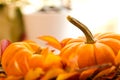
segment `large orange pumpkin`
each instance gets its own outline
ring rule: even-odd
[[[22,76],[26,75],[26,74],[30,69],[41,68],[46,71],[47,70],[53,67],[62,67],[61,60],[61,58],[57,55],[56,55],[47,48],[42,48],[37,44],[35,42],[29,41],[24,41],[22,42],[15,42],[10,44],[5,50],[2,56],[2,61],[1,59],[2,66],[8,76],[12,75],[13,76]]]

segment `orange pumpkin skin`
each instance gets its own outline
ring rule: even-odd
[[[112,48],[112,50],[113,50],[115,55],[117,55],[120,49],[120,34],[112,33],[102,33],[100,34],[101,33],[97,34],[94,36],[94,39],[98,42],[105,44]]]
[[[99,64],[110,63],[115,64],[115,60],[114,62],[115,57],[114,53],[110,47],[100,43],[97,43],[93,44],[86,44],[82,45],[79,49],[79,53],[78,51],[79,55],[78,53],[79,58],[78,56],[78,62],[79,68],[83,68],[83,67],[95,65]]]
[[[51,53],[53,52],[48,52],[48,49],[41,49],[39,45],[33,42],[29,41],[24,41],[26,42],[19,42],[11,43],[5,50],[2,56],[2,66],[8,76],[12,75],[15,76],[24,76],[32,67],[33,69],[39,67],[43,69],[44,70],[46,70],[46,68],[51,67],[53,67],[55,63],[58,66],[56,67],[60,67],[62,66],[60,57],[53,54]],[[52,58],[54,59],[50,60],[48,59]],[[55,59],[57,61],[52,60]]]
[[[29,65],[30,64],[26,64],[29,62],[29,59],[32,55],[33,54],[35,53],[38,48],[39,50],[39,46],[38,45],[34,45],[34,46],[34,50],[31,46],[33,46],[33,45],[28,44],[30,43],[24,42],[14,42],[16,43],[11,43],[5,50],[2,56],[2,63],[1,61],[2,65],[2,66],[5,71],[7,75],[17,75],[15,76],[23,75],[28,72],[29,68],[30,68]]]
[[[63,60],[61,60],[69,66],[73,67],[77,67],[79,64],[80,69],[81,68],[89,66],[94,65],[105,63],[106,63],[110,62],[114,64],[115,63],[114,61],[115,55],[113,51],[109,46],[102,43],[97,42],[93,44],[87,44],[84,42],[72,42],[74,43],[70,43],[64,47],[61,51],[60,55]]]
[[[111,32],[106,32],[108,33],[99,33],[94,35],[94,37],[98,39],[109,38],[113,38],[119,40],[120,40],[120,34],[115,33]]]
[[[115,55],[117,55],[119,50],[120,50],[120,34],[112,33],[97,33],[99,34],[95,34],[94,37],[95,42],[103,43],[104,44],[108,46],[113,50]],[[66,45],[71,43],[80,42],[86,42],[86,38],[82,36],[79,37],[75,39],[72,39],[68,41],[63,45]]]
[[[120,50],[115,58],[115,62],[117,66],[118,65],[119,67],[120,63]]]

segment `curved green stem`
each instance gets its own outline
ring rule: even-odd
[[[81,30],[82,30],[82,31],[84,34],[86,38],[86,43],[90,44],[95,43],[93,36],[89,29],[83,24],[76,19],[70,16],[67,16],[68,21],[69,21],[74,25]]]

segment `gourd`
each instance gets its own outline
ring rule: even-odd
[[[114,34],[112,39],[112,36],[103,37],[102,38],[102,34],[100,34],[101,36],[95,35],[97,36],[93,36],[92,34],[86,26],[74,18],[70,16],[68,16],[67,19],[73,24],[80,29],[84,33],[85,37],[79,37],[75,39],[72,39],[69,41],[67,43],[61,50],[60,56],[62,57],[63,61],[64,62],[69,66],[75,67],[79,66],[79,68],[81,68],[94,65],[106,63],[110,63],[115,64],[115,60],[114,62],[115,56],[120,48],[119,45],[120,45],[120,41],[116,38],[115,40],[114,36],[117,36],[115,35]],[[112,35],[109,33],[104,34],[103,36],[109,34],[107,35]],[[117,49],[113,48],[113,46],[118,48]],[[120,35],[117,37],[120,38]]]
[[[47,48],[42,48],[36,43],[32,41],[24,41],[22,42],[15,42],[10,44],[4,51],[2,55],[2,58],[1,63],[3,68],[7,75],[8,76],[19,76],[17,77],[21,76],[25,76],[29,70],[37,68],[40,68],[44,70],[42,71],[46,71],[50,69],[50,68],[59,67],[59,68],[62,67],[61,59],[60,56],[56,55],[51,51]]]

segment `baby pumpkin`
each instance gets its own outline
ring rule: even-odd
[[[48,48],[42,48],[36,43],[32,41],[25,41],[21,42],[16,42],[12,43],[7,47],[3,53],[1,63],[3,68],[8,76],[19,76],[17,77],[21,76],[25,76],[27,72],[31,69],[32,69],[39,68],[37,67],[44,69],[42,70],[47,70],[51,68],[52,67],[62,67],[61,60],[60,56],[55,55],[52,51],[48,50]],[[54,66],[55,65],[57,66]]]
[[[110,33],[102,34],[98,34],[94,36],[92,34],[86,26],[74,18],[70,16],[68,16],[67,19],[73,24],[80,29],[84,33],[85,37],[77,37],[79,38],[69,40],[66,44],[61,50],[60,55],[62,57],[62,61],[69,66],[73,68],[76,67],[82,68],[84,67],[100,64],[106,63],[110,63],[115,64],[114,58],[115,60],[115,54],[116,56],[120,48],[120,43],[119,38],[120,40],[120,35]]]

